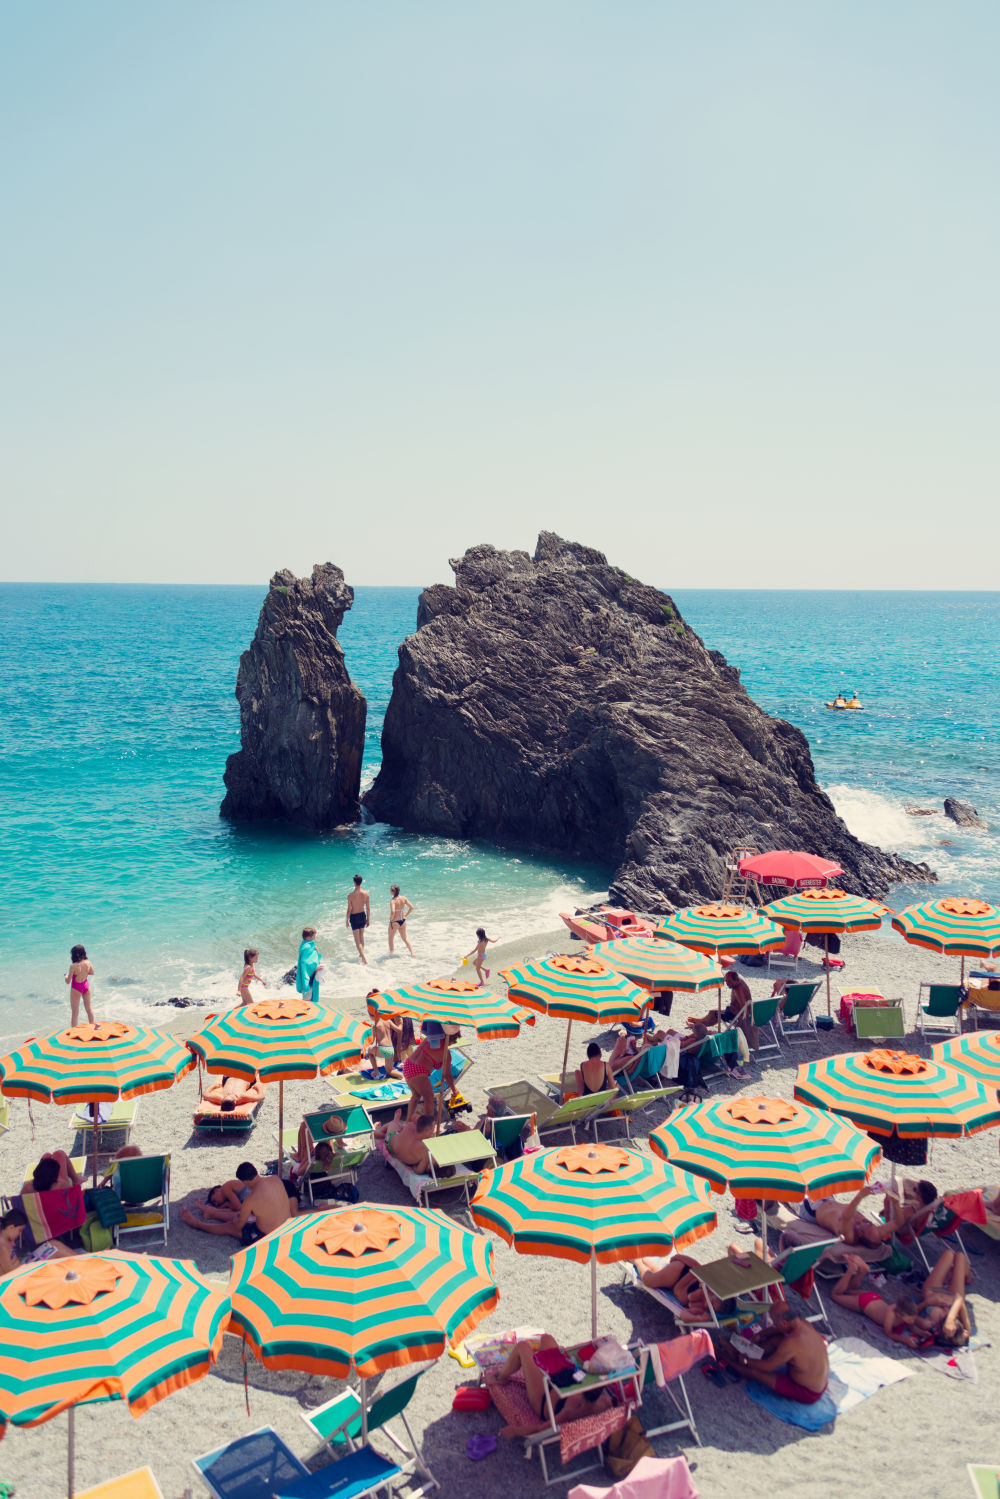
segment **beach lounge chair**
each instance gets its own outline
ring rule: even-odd
[[[781,1050],[777,1028],[777,1010],[782,996],[778,995],[760,1000],[752,1001],[752,1022],[758,1032],[758,1042],[754,1055],[758,1057],[770,1053],[780,1054]]]
[[[544,1141],[547,1136],[568,1131],[575,1144],[578,1128],[590,1122],[592,1118],[601,1113],[616,1095],[613,1090],[607,1089],[595,1094],[570,1099],[560,1105],[543,1121],[535,1117],[540,1138]]]
[[[452,1078],[457,1087],[473,1064],[471,1058],[459,1049],[450,1047],[450,1062]],[[437,1094],[443,1089],[443,1078],[442,1069],[437,1069],[429,1075],[432,1090]]]
[[[419,1206],[426,1208],[430,1206],[430,1199],[434,1194],[444,1191],[462,1191],[468,1204],[472,1191],[479,1182],[479,1173],[461,1165],[446,1173],[433,1167],[430,1173],[421,1173],[397,1159],[389,1150],[386,1140],[376,1141],[376,1152],[396,1173]]]
[[[815,1269],[827,1250],[843,1243],[839,1237],[830,1237],[804,1245],[796,1245],[783,1249],[771,1262],[772,1267],[781,1273],[783,1288],[794,1288],[794,1284]],[[814,1273],[810,1294],[815,1296],[818,1312],[807,1314],[804,1320],[811,1322],[823,1322],[829,1327],[829,1319]],[[796,1292],[808,1305],[810,1297],[800,1292]]]
[[[532,1123],[533,1115],[529,1114],[521,1115],[508,1113],[497,1117],[488,1116],[483,1120],[482,1129],[485,1136],[490,1142],[499,1160],[505,1160],[518,1153],[517,1149],[525,1132]]]
[[[634,1092],[658,1088],[663,1086],[667,1057],[667,1046],[662,1043],[654,1043],[646,1048],[640,1055],[639,1062],[631,1073],[625,1074],[618,1080],[627,1088]]]
[[[247,1102],[237,1102],[236,1107],[224,1111],[222,1105],[203,1096],[194,1112],[192,1122],[196,1134],[224,1134],[250,1131],[253,1127],[263,1104],[263,1098]]]
[[[151,1469],[147,1465],[83,1491],[75,1490],[75,1499],[163,1499],[163,1494]]]
[[[83,1105],[70,1117],[69,1126],[73,1131],[85,1135],[93,1131],[96,1150],[100,1152],[104,1134],[120,1132],[124,1134],[124,1143],[129,1143],[131,1132],[138,1116],[140,1099],[119,1099],[108,1105],[98,1105],[98,1117],[96,1123],[88,1105]]]
[[[700,1320],[690,1320],[689,1309],[666,1289],[647,1286],[632,1263],[626,1262],[623,1267],[623,1285],[643,1291],[670,1314],[678,1328],[685,1331],[703,1328],[728,1329],[732,1330],[750,1324],[760,1310],[759,1303],[747,1301],[737,1303],[735,1309],[721,1313],[712,1308],[709,1316]]]
[[[87,1217],[82,1187],[78,1185],[42,1192],[28,1192],[18,1195],[1,1197],[4,1211],[15,1209],[22,1211],[27,1219],[27,1227],[22,1234],[22,1241],[27,1252],[47,1241],[69,1235],[82,1226]]]
[[[411,1096],[408,1084],[401,1079],[372,1080],[364,1077],[358,1071],[346,1074],[338,1074],[327,1079],[334,1089],[333,1107],[342,1108],[360,1104],[375,1123],[391,1117],[401,1107],[405,1109]]]
[[[961,1032],[961,1007],[966,992],[960,985],[945,985],[925,982],[920,985],[918,996],[917,1027],[921,1040],[931,1034],[948,1036]]]
[[[554,1100],[558,1104],[565,1100],[567,1096],[579,1096],[575,1069],[572,1068],[564,1072],[551,1072],[538,1075],[539,1079],[546,1091]]]
[[[409,1476],[419,1474],[424,1481],[419,1488],[408,1491],[412,1499],[439,1487],[424,1457],[422,1449],[409,1424],[405,1412],[421,1375],[431,1365],[425,1362],[388,1389],[381,1390],[368,1408],[367,1425],[369,1444],[373,1433],[380,1429],[402,1456],[403,1461],[396,1460],[398,1473]],[[362,1403],[354,1389],[346,1388],[322,1406],[301,1413],[304,1422],[318,1442],[308,1461],[325,1451],[338,1460],[362,1448]],[[392,1431],[386,1423],[399,1417],[410,1445],[405,1444]]]
[[[558,1107],[558,1102],[528,1079],[521,1079],[513,1082],[496,1085],[489,1089],[490,1095],[502,1098],[513,1112],[523,1114],[534,1114],[539,1124],[551,1117]]]
[[[116,1192],[126,1210],[126,1222],[114,1226],[113,1230],[116,1247],[122,1237],[139,1234],[158,1233],[166,1246],[169,1227],[169,1195],[170,1155],[154,1155],[141,1157],[126,1157],[115,1163],[111,1178],[112,1189]]]
[[[818,1037],[818,1031],[809,1011],[809,1005],[819,991],[820,981],[787,984],[783,998],[783,1006],[776,1011],[776,1019],[782,1039],[794,1044],[807,1042]]]
[[[852,1017],[855,1034],[859,1040],[892,1039],[899,1039],[905,1036],[905,1023],[901,1000],[899,1003],[878,1005],[854,1005],[852,1012]]]
[[[310,1154],[314,1153],[316,1144],[324,1140],[343,1147],[349,1145],[354,1150],[365,1148],[370,1151],[374,1144],[374,1126],[366,1107],[353,1100],[343,1105],[333,1104],[304,1116],[309,1130]],[[298,1147],[299,1127],[285,1128],[280,1137],[277,1131],[273,1131],[273,1137],[286,1155],[294,1153]],[[336,1135],[327,1135],[322,1127],[332,1116],[341,1119],[345,1126],[343,1131]]]
[[[732,1027],[707,1037],[696,1054],[696,1062],[700,1069],[703,1082],[708,1086],[713,1078],[720,1076],[728,1077],[730,1068],[738,1066],[740,1059],[739,1043],[736,1028]]]
[[[607,1123],[620,1127],[630,1140],[632,1135],[632,1121],[635,1116],[654,1104],[670,1099],[682,1090],[678,1087],[643,1089],[634,1094],[616,1095],[601,1112],[593,1116],[589,1123],[595,1139],[599,1138],[600,1125]]]
[[[904,1254],[910,1254],[915,1250],[920,1257],[926,1270],[931,1270],[931,1263],[927,1256],[924,1241],[934,1237],[946,1247],[957,1248],[967,1254],[960,1230],[961,1219],[950,1209],[945,1196],[930,1204],[925,1214],[921,1214],[911,1221],[906,1231],[893,1236],[892,1244]]]
[[[768,971],[789,971],[794,975],[798,970],[799,956],[804,940],[804,935],[801,931],[793,930],[787,930],[783,947],[768,953],[767,958],[767,965]]]
[[[403,1471],[399,1466],[380,1456],[367,1446],[312,1474],[271,1427],[264,1427],[191,1461],[215,1499],[362,1499],[381,1490],[391,1493],[390,1484]]]
[[[648,1439],[688,1429],[696,1445],[701,1445],[684,1379],[685,1375],[704,1358],[715,1356],[710,1336],[705,1329],[695,1329],[665,1342],[646,1344],[639,1342],[628,1345],[638,1365],[643,1396],[643,1424]],[[673,1406],[677,1418],[665,1423],[653,1426],[647,1414],[647,1393],[658,1386]]]
[[[522,1379],[518,1375],[505,1384],[489,1383],[487,1387],[492,1401],[508,1425],[524,1429],[524,1457],[539,1456],[545,1485],[564,1483],[593,1468],[603,1466],[604,1444],[612,1434],[624,1425],[634,1404],[621,1404],[595,1414],[557,1424],[552,1413],[551,1401],[552,1385],[548,1386],[545,1418],[540,1420],[529,1400]],[[597,1456],[567,1472],[564,1466],[581,1455],[595,1452]],[[562,1470],[549,1474],[549,1455],[558,1452]],[[629,1383],[637,1383],[637,1373]]]
[[[5,1097],[0,1100],[0,1136],[8,1132],[10,1127],[10,1099]]]

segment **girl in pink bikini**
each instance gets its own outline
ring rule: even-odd
[[[85,947],[81,945],[74,945],[71,950],[71,966],[65,977],[65,981],[71,988],[71,1026],[76,1026],[79,1021],[80,1002],[82,998],[88,1022],[93,1023],[95,1019],[91,1003],[90,986],[90,978],[94,976],[94,969],[88,959]]]
[[[457,1097],[457,1089],[451,1074],[449,1045],[442,1023],[427,1019],[422,1026],[422,1039],[412,1054],[403,1061],[400,1072],[412,1091],[406,1117],[408,1122],[418,1112],[433,1115],[437,1112],[430,1080],[431,1073],[441,1068],[443,1082],[449,1086],[452,1097]]]

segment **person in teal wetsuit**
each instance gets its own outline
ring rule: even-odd
[[[302,938],[298,955],[296,974],[296,991],[313,1002],[318,1003],[322,957],[315,945],[316,929],[312,927],[305,927],[302,931]]]

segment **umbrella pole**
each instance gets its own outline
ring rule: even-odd
[[[826,976],[826,983],[828,1014],[828,1018],[832,1018],[831,989],[829,954],[829,937],[828,933],[824,933],[824,945]]]
[[[98,1176],[97,1172],[98,1162],[99,1117],[98,1113],[99,1105],[96,1101],[91,1104],[93,1115],[92,1158],[92,1186],[96,1189],[98,1182]]]
[[[362,1423],[361,1436],[362,1446],[366,1446],[368,1439],[367,1414],[367,1381],[364,1377],[360,1379],[361,1403],[361,1413]]]
[[[568,1061],[568,1054],[570,1039],[572,1020],[568,1020],[566,1039],[564,1049],[564,1055],[559,1083],[559,1089],[560,1101],[563,1101],[564,1093],[564,1088],[563,1081],[566,1073]]]
[[[279,1080],[279,1177],[283,1176],[283,1080]]]
[[[74,1479],[75,1437],[74,1424],[75,1408],[71,1405],[68,1411],[68,1469],[67,1473],[68,1489],[68,1499],[74,1499],[75,1484]]]
[[[592,1320],[592,1341],[596,1342],[597,1336],[597,1268],[596,1251],[592,1250],[591,1259],[591,1298]]]

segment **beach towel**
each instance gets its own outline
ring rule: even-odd
[[[680,1456],[666,1459],[642,1457],[629,1475],[609,1488],[580,1483],[569,1491],[568,1499],[698,1499],[698,1490],[694,1487],[686,1458]]]
[[[670,1381],[684,1374],[703,1358],[712,1356],[714,1351],[710,1336],[705,1329],[699,1329],[671,1340],[661,1342],[653,1346],[650,1353],[656,1385],[661,1389]]]
[[[307,995],[314,1000],[318,1000],[318,981],[316,975],[321,963],[321,956],[317,950],[314,942],[310,940],[303,940],[299,949],[296,972],[296,991],[303,995]]]
[[[870,1345],[859,1339],[845,1338],[829,1344],[830,1380],[827,1391],[819,1401],[811,1405],[804,1405],[779,1396],[767,1386],[748,1382],[747,1391],[748,1396],[783,1421],[806,1430],[815,1431],[874,1395],[882,1387],[910,1377],[910,1371],[895,1361],[872,1352]]]

